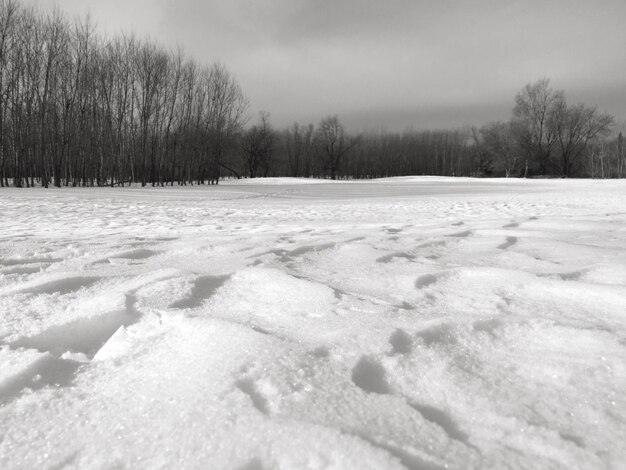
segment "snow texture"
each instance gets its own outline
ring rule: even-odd
[[[217,187],[2,190],[0,194],[0,469],[212,468],[217,469],[332,469],[624,468],[626,445],[626,183],[618,181],[534,180],[484,180],[415,177],[359,182],[338,182],[283,179],[232,181]]]

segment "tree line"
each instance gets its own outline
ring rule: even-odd
[[[269,123],[267,113],[262,113],[261,122],[244,132],[244,141],[253,135],[259,140],[266,136],[262,159],[247,160],[250,168],[262,168],[262,176],[286,176],[344,178],[371,178],[412,175],[477,176],[536,176],[621,178],[626,176],[626,155],[622,133],[611,139],[615,117],[598,111],[597,107],[583,104],[569,105],[563,90],[553,90],[548,79],[544,78],[525,86],[516,96],[510,120],[489,123],[481,127],[468,127],[461,129],[430,131],[409,130],[402,132],[372,131],[349,136],[336,116],[323,119],[317,127],[296,124],[282,131],[274,131]],[[248,172],[249,177],[259,176],[257,170]]]
[[[620,177],[624,176],[624,153],[618,142],[622,140],[621,133],[617,142],[609,143],[604,139],[611,134],[614,123],[614,117],[608,114],[599,112],[597,107],[583,104],[570,105],[567,101],[563,90],[553,90],[548,79],[544,78],[526,86],[517,94],[511,120],[507,122],[497,122],[484,126],[475,137],[477,146],[496,163],[506,175],[531,173],[540,175],[573,176],[598,176],[594,167],[594,159],[601,152],[606,158],[607,176]]]
[[[234,75],[222,64],[200,65],[180,49],[168,50],[152,41],[125,34],[107,38],[97,34],[89,16],[70,22],[58,8],[48,12],[20,5],[17,0],[0,0],[0,186],[111,186],[138,183],[149,185],[217,184],[221,177],[287,176],[329,178],[369,178],[423,174],[458,176],[564,176],[625,177],[626,163],[623,136],[610,139],[614,118],[586,105],[569,105],[563,91],[552,89],[547,78],[528,85],[517,94],[510,121],[452,130],[349,133],[336,115],[323,118],[317,125],[296,123],[280,131],[272,126],[269,113],[263,112],[252,122],[248,115],[248,101]]]
[[[179,182],[216,183],[227,165],[226,159],[245,120],[248,102],[234,76],[221,63],[203,66],[184,56],[182,50],[168,51],[151,41],[140,40],[131,35],[122,35],[106,40],[96,34],[89,16],[70,23],[58,9],[46,14],[35,8],[24,8],[15,0],[0,0],[0,185],[33,186],[37,180],[42,186],[122,185],[133,182],[152,185]]]
[[[255,125],[244,132],[244,142],[250,134],[258,135],[262,128],[270,145],[266,146],[263,158],[255,160],[263,176],[283,176],[340,179],[357,178],[361,179],[424,174],[430,175],[471,176],[482,175],[480,162],[467,130],[407,131],[400,133],[374,131],[352,134],[347,131],[336,115],[324,118],[317,126],[310,124],[304,126],[296,123],[286,129],[278,131],[272,129],[266,122],[262,127]],[[250,171],[246,176],[253,177],[260,173]],[[241,168],[245,175],[247,167]]]

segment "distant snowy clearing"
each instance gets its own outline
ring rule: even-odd
[[[0,189],[0,469],[188,468],[193,469],[311,469],[624,468],[626,453],[626,181],[469,179],[409,177],[367,181],[338,181],[295,179],[229,180],[218,186],[100,188]]]

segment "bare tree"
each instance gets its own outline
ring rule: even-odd
[[[15,76],[11,68],[16,66],[9,61],[17,42],[16,28],[18,12],[18,5],[16,0],[0,0],[0,188],[8,184],[8,180],[6,172],[5,154],[5,123],[8,117],[7,106],[7,102],[15,84]]]
[[[176,144],[173,153],[173,172],[178,181],[179,185],[186,184],[191,181],[191,173],[192,157],[194,153],[195,145],[194,133],[193,132],[195,120],[194,108],[196,99],[196,93],[198,85],[198,69],[195,62],[188,61],[183,64],[181,71],[181,98],[177,101],[175,122],[177,123],[176,132]]]
[[[148,167],[148,156],[150,156],[152,180],[154,182],[154,142],[153,127],[155,110],[157,106],[156,94],[164,77],[164,71],[168,58],[157,48],[156,44],[148,42],[141,45],[136,51],[134,59],[136,80],[135,85],[135,96],[137,96],[137,107],[139,119],[139,127],[141,143],[141,155],[142,159],[141,170],[141,183],[144,187],[147,181]]]
[[[553,148],[556,141],[556,137],[552,123],[555,107],[564,99],[562,91],[554,91],[550,85],[550,81],[546,77],[532,84],[528,84],[517,94],[513,111],[514,128],[518,133],[518,141],[521,147],[526,153],[528,158],[537,164],[537,169],[540,174],[547,174],[551,162]]]
[[[337,116],[331,116],[323,119],[320,123],[318,129],[319,142],[322,147],[324,158],[324,167],[328,172],[331,179],[336,180],[343,157],[358,143],[358,138],[347,135],[344,126],[339,120]]]
[[[560,98],[556,103],[553,113],[553,125],[560,156],[560,165],[556,165],[556,171],[563,176],[570,176],[574,167],[587,149],[590,142],[599,137],[608,135],[614,122],[613,116],[606,114],[599,113],[596,107],[588,107],[583,104],[568,106],[564,98]]]
[[[616,155],[617,161],[617,177],[621,179],[624,175],[624,171],[626,164],[626,154],[624,144],[623,133],[620,131],[617,141]]]
[[[509,177],[519,169],[520,163],[520,159],[512,128],[512,123],[498,121],[483,126],[480,130],[480,134],[482,139],[480,143],[495,164],[497,169],[504,171],[506,177]]]
[[[207,111],[205,119],[205,127],[209,141],[208,153],[209,159],[209,181],[213,184],[217,184],[220,176],[220,169],[226,165],[225,158],[228,147],[234,145],[235,139],[245,122],[245,116],[248,106],[248,101],[238,83],[229,71],[221,64],[214,64],[210,69],[207,77],[208,101]]]
[[[244,157],[249,177],[254,178],[258,176],[259,170],[263,170],[263,176],[266,177],[269,172],[277,137],[269,121],[269,113],[262,111],[259,116],[259,123],[253,126],[245,132],[242,137],[242,153]]]
[[[300,176],[302,160],[303,160],[303,142],[301,126],[297,123],[295,123],[285,130],[282,135],[288,164],[288,174],[293,177],[297,177]]]

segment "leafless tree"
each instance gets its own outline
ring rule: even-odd
[[[244,157],[249,177],[254,178],[258,176],[259,170],[263,171],[262,176],[266,177],[268,175],[277,139],[276,133],[273,129],[269,121],[269,113],[262,111],[259,116],[259,123],[254,125],[243,133],[242,139],[242,153]]]
[[[354,148],[358,142],[358,137],[349,136],[346,132],[344,126],[339,120],[337,116],[330,116],[323,119],[320,123],[318,129],[319,142],[322,148],[324,159],[324,167],[328,172],[331,179],[336,180],[342,160],[350,150]]]
[[[518,133],[518,141],[522,149],[526,152],[527,158],[536,163],[538,173],[547,174],[550,166],[553,150],[556,140],[553,123],[555,108],[564,98],[563,92],[553,90],[548,79],[544,78],[526,86],[516,95],[513,113],[514,128]]]
[[[598,112],[596,107],[588,107],[583,104],[568,106],[563,95],[556,102],[553,112],[552,125],[560,156],[560,164],[555,165],[557,172],[564,176],[570,176],[574,167],[587,150],[589,143],[599,137],[608,135],[614,122],[613,116]]]
[[[7,120],[8,115],[7,104],[10,95],[13,89],[16,85],[16,77],[13,68],[17,65],[10,60],[15,48],[17,44],[17,35],[16,28],[18,17],[18,5],[16,0],[0,0],[0,187],[8,185],[8,181],[5,162],[6,154],[4,150],[5,142],[5,131],[4,124]]]
[[[208,103],[204,126],[207,136],[208,177],[211,184],[217,184],[220,176],[220,169],[226,165],[225,158],[228,147],[234,144],[234,140],[241,130],[244,123],[248,106],[248,101],[236,80],[228,70],[221,64],[213,64],[204,78],[207,95]]]
[[[519,169],[521,159],[519,153],[515,140],[511,122],[504,122],[498,121],[486,125],[480,128],[481,143],[479,143],[487,153],[494,163],[496,172],[499,170],[503,171],[506,177],[509,177]]]
[[[624,144],[623,134],[624,133],[620,132],[617,141],[616,149],[617,167],[617,177],[620,178],[624,177],[624,173],[626,165],[626,154]]]

